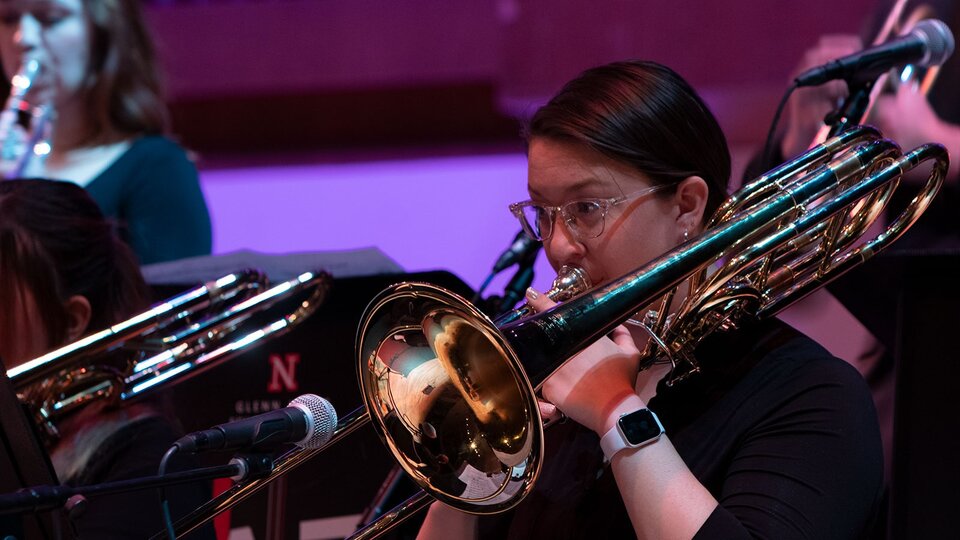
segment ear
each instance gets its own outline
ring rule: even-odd
[[[88,299],[81,295],[73,295],[65,302],[65,309],[68,315],[67,338],[69,343],[81,337],[86,331],[91,318],[91,307]]]
[[[698,233],[703,223],[705,209],[709,193],[709,188],[705,180],[698,176],[690,176],[679,183],[675,195],[675,202],[678,209],[677,222],[681,236],[685,231],[691,235]]]

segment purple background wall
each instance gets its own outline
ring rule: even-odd
[[[787,78],[803,51],[822,33],[857,31],[873,3],[865,0],[786,2],[753,1],[519,0],[301,0],[161,2],[148,5],[148,17],[161,49],[177,136],[198,154],[204,188],[214,219],[216,252],[247,248],[270,252],[334,249],[375,245],[410,270],[449,269],[475,287],[517,228],[504,205],[524,197],[525,166],[515,118],[528,114],[564,81],[590,65],[631,56],[666,62],[691,81],[714,108],[731,141],[737,171],[762,138]],[[545,269],[538,284],[550,281]]]

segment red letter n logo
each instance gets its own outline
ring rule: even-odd
[[[272,354],[268,357],[271,368],[271,379],[266,390],[271,393],[290,392],[296,392],[298,388],[296,377],[296,367],[300,360],[300,355],[297,353],[289,353],[282,356],[278,354]]]

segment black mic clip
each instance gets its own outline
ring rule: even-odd
[[[229,465],[235,465],[238,469],[237,474],[229,478],[235,482],[265,478],[273,472],[274,466],[273,456],[267,453],[253,452],[245,452],[236,455],[230,460]]]
[[[824,119],[824,123],[831,127],[827,137],[833,137],[855,126],[863,121],[870,103],[870,96],[875,80],[864,80],[859,82],[848,82],[848,94],[836,109],[827,114]]]

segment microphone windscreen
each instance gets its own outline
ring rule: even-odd
[[[336,411],[328,400],[313,394],[304,394],[291,401],[289,406],[297,407],[307,413],[312,422],[308,427],[308,435],[303,439],[295,444],[302,448],[314,448],[322,446],[330,440],[336,428],[338,420]]]
[[[927,53],[924,58],[920,63],[923,67],[928,67],[938,65],[942,65],[953,53],[955,46],[954,37],[949,27],[942,21],[935,19],[926,19],[917,23],[911,33],[921,37],[927,45]]]

